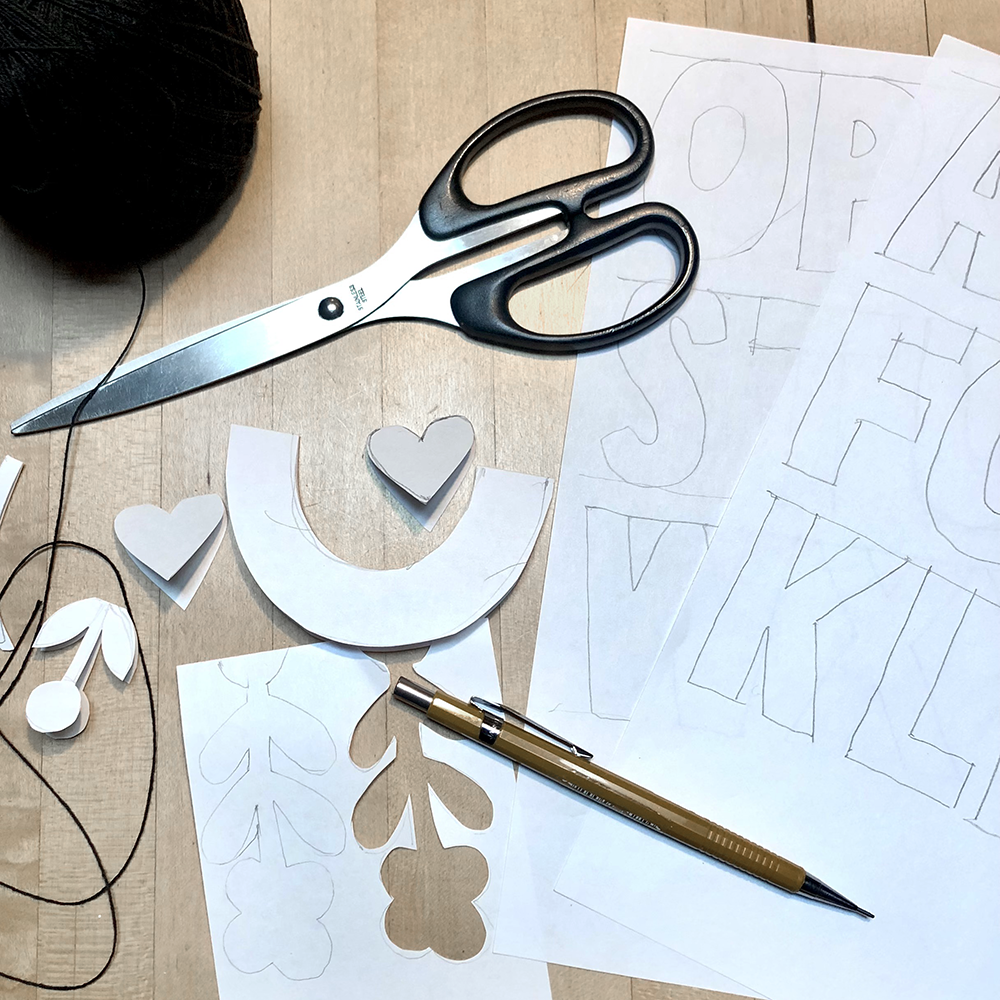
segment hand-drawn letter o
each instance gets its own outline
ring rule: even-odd
[[[996,402],[1000,396],[1000,362],[996,362],[975,379],[964,392],[945,427],[936,453],[929,469],[925,494],[927,507],[936,530],[958,551],[976,560],[995,564],[1000,563],[1000,409]]]
[[[714,191],[726,182],[741,161],[746,144],[746,118],[732,106],[717,106],[704,112],[695,120],[689,144],[688,171],[691,182],[702,191]]]
[[[653,171],[645,186],[645,198],[673,205],[683,211],[697,231],[703,258],[716,259],[748,251],[763,237],[777,213],[785,188],[788,170],[788,112],[784,88],[775,75],[763,66],[705,59],[684,70],[667,93],[654,120],[656,155]]]

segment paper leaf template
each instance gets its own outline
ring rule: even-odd
[[[307,784],[309,776],[325,774],[337,760],[334,742],[325,726],[305,709],[272,695],[268,687],[283,667],[288,651],[276,651],[272,656],[221,662],[217,666],[230,683],[246,689],[246,700],[209,739],[198,758],[201,775],[212,784],[222,784],[241,773],[209,817],[202,832],[201,845],[205,859],[223,866],[242,856],[226,879],[226,894],[238,913],[225,930],[224,946],[231,963],[242,972],[255,973],[273,964],[287,979],[300,980],[321,976],[332,953],[332,940],[320,919],[332,903],[334,886],[326,867],[313,861],[290,862],[287,846],[296,839],[321,856],[338,855],[345,847],[345,825],[335,806]]]
[[[477,622],[507,596],[519,577],[538,537],[554,486],[550,479],[479,467],[468,509],[447,538],[424,558],[404,569],[374,570],[351,565],[328,550],[310,528],[299,499],[297,482],[298,438],[294,435],[233,425],[228,452],[226,482],[230,516],[241,557],[261,589],[277,607],[308,631],[331,640],[368,649],[392,649],[418,646],[457,633]]]
[[[471,451],[475,438],[472,424],[464,416],[454,415],[432,421],[420,437],[405,427],[399,426],[384,427],[372,432],[367,441],[366,450],[371,463],[388,479],[423,504],[428,503],[457,471]]]
[[[41,626],[33,644],[36,649],[54,649],[70,644],[82,636],[105,607],[107,602],[97,598],[87,598],[66,605],[54,612]]]
[[[136,663],[137,644],[135,628],[126,610],[116,605],[109,605],[104,621],[101,636],[101,653],[107,667],[117,679],[125,683],[129,680]]]

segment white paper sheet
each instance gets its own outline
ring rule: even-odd
[[[865,238],[869,249],[837,276],[801,358],[777,405],[648,683],[614,764],[626,774],[799,863],[877,915],[871,922],[786,895],[664,842],[624,822],[590,816],[558,884],[560,890],[778,998],[980,997],[994,995],[1000,982],[1000,562],[1000,500],[995,459],[1000,422],[1000,58],[937,64],[930,71],[913,120],[902,127],[870,206]],[[649,905],[666,894],[673,905]]]
[[[387,938],[382,921],[392,901],[379,876],[383,862],[393,849],[419,847],[409,803],[386,846],[366,851],[354,838],[350,818],[363,791],[395,756],[395,741],[377,765],[364,771],[351,761],[348,748],[358,719],[386,689],[390,677],[382,665],[355,651],[323,643],[178,667],[183,732],[221,1000],[324,1000],[331,996],[407,997],[436,1000],[443,996],[476,995],[485,987],[530,1000],[551,996],[543,964],[494,955],[490,950],[514,783],[512,766],[469,741],[449,739],[420,726],[424,756],[447,763],[476,782],[493,802],[493,821],[485,831],[466,830],[428,787],[437,832],[445,848],[469,844],[485,857],[490,871],[485,890],[473,903],[487,927],[486,945],[468,961],[445,960],[432,951],[404,951]],[[473,693],[500,698],[488,624],[483,621],[461,635],[434,646],[417,666],[422,675],[466,698]]]
[[[838,48],[629,20],[618,91],[637,102],[653,123],[656,151],[652,175],[637,198],[668,202],[689,216],[702,244],[703,265],[694,294],[670,322],[618,348],[578,359],[529,698],[529,714],[608,759],[708,543],[851,232],[858,227],[866,197],[896,123],[911,103],[928,60],[921,57]],[[518,789],[497,947],[511,953],[623,974],[737,992],[748,990],[641,939],[554,894],[552,887],[586,806],[535,779]],[[586,328],[612,323],[659,291],[656,258],[641,248],[594,262],[587,305]],[[624,138],[615,135],[609,157],[623,156]],[[550,836],[541,817],[552,817]]]
[[[552,479],[478,467],[469,507],[449,536],[433,551],[413,565],[401,569],[375,570],[351,565],[330,552],[310,529],[299,500],[297,481],[298,436],[234,425],[230,434],[226,488],[233,531],[244,563],[266,596],[294,621],[317,636],[374,650],[413,647],[460,632],[488,614],[517,582],[537,539],[553,492]]]

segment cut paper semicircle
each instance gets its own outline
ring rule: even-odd
[[[517,581],[538,537],[554,489],[551,479],[478,467],[469,507],[447,539],[424,558],[407,568],[386,570],[367,569],[349,564],[329,551],[310,528],[301,507],[297,485],[298,436],[236,425],[232,426],[227,462],[227,498],[234,535],[244,563],[266,596],[287,615],[311,633],[341,643],[371,649],[394,649],[418,646],[457,633],[489,613],[504,598]]]

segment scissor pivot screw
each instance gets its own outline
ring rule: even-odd
[[[318,310],[320,317],[326,320],[334,320],[340,317],[344,311],[343,303],[337,297],[326,297],[319,304]]]

